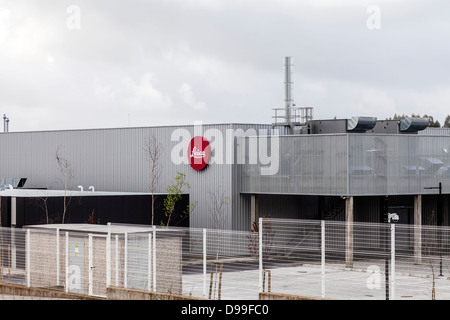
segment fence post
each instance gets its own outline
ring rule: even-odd
[[[321,296],[323,300],[325,297],[325,222],[323,219],[321,222]]]
[[[27,229],[26,251],[27,259],[26,261],[27,265],[27,287],[31,287],[31,261],[30,263],[31,252],[30,254],[31,248],[30,229]]]
[[[66,242],[65,251],[65,292],[68,293],[69,291],[69,232],[65,232],[65,238]]]
[[[148,272],[147,281],[147,287],[149,292],[151,290],[152,268],[152,235],[150,232],[148,235],[148,260],[147,265],[148,263],[148,267],[147,274]]]
[[[119,287],[119,237],[116,233],[115,238],[115,283],[116,287]]]
[[[93,234],[89,233],[88,238],[88,269],[88,295],[93,295],[93,267],[94,269],[93,262],[93,240],[92,235]]]
[[[106,245],[106,286],[107,288],[111,286],[111,224],[109,221],[107,224],[108,234],[107,232]]]
[[[207,231],[204,227],[203,232],[203,297],[206,298],[207,296],[207,252],[206,239],[207,241]]]
[[[391,292],[390,296],[392,300],[395,300],[395,223],[391,223],[391,282],[390,289],[391,287]]]
[[[124,237],[124,288],[127,288],[127,284],[128,262],[128,234],[129,233],[125,232]]]
[[[56,283],[59,287],[60,281],[60,235],[59,228],[56,228]]]
[[[259,293],[263,292],[262,291],[263,285],[263,234],[263,222],[262,218],[259,218],[259,235],[258,233],[259,239],[259,285]]]
[[[156,226],[153,226],[153,263],[152,262],[153,270],[153,292],[157,293],[156,292],[157,287],[155,286],[157,285],[156,280],[156,253],[157,255],[156,248]]]

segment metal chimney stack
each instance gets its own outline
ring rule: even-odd
[[[293,86],[292,78],[292,73],[293,59],[290,57],[285,57],[285,108],[285,112],[286,122],[289,126],[291,123],[291,108],[294,104],[292,94],[292,84]]]
[[[284,82],[285,86],[284,90],[285,96],[284,100],[286,106],[278,108],[274,108],[275,114],[272,118],[274,119],[271,126],[283,126],[286,134],[293,134],[296,132],[310,131],[311,120],[313,119],[313,107],[307,106],[297,107],[294,102],[293,93],[293,82],[292,78],[293,70],[293,59],[290,57],[284,57]],[[285,114],[279,114],[278,112],[283,113]]]

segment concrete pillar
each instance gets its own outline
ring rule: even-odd
[[[250,224],[252,229],[254,221],[255,222],[258,223],[259,216],[258,209],[258,195],[251,195],[251,219]]]
[[[16,227],[17,215],[17,204],[16,197],[11,197],[11,227],[14,228]]]
[[[346,229],[345,241],[346,249],[345,255],[346,263],[346,268],[353,268],[353,233],[354,211],[354,201],[353,197],[347,197],[345,201],[346,201],[345,205],[346,205],[345,209]]]
[[[325,220],[325,197],[323,196],[318,196],[318,204],[319,216],[321,220]]]
[[[415,195],[414,198],[414,263],[417,264],[421,264],[422,262],[422,232],[421,234],[422,228],[421,229],[422,223],[422,195]]]

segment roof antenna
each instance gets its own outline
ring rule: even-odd
[[[4,114],[3,118],[4,122],[4,132],[9,132],[9,118]]]

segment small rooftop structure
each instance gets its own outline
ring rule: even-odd
[[[98,196],[120,196],[143,195],[151,195],[151,193],[141,192],[122,192],[100,191],[71,190],[61,190],[39,189],[22,189],[8,188],[6,189],[0,190],[0,197],[63,197],[65,193],[67,197],[73,197]],[[162,193],[153,193],[156,195],[165,195]]]
[[[78,232],[82,233],[105,234],[111,233],[112,234],[139,233],[151,233],[153,230],[153,226],[149,225],[131,224],[123,224],[109,223],[106,225],[96,224],[78,223],[70,224],[48,224],[28,225],[21,227],[28,229],[28,228],[49,230],[54,229],[54,230],[58,229],[60,232],[65,231]],[[165,228],[158,226],[154,226],[158,229],[158,233],[163,232],[170,232],[175,233],[177,230],[171,227],[171,229]]]
[[[26,259],[27,272],[30,286],[60,288],[68,292],[98,296],[106,296],[107,287],[116,286],[132,289],[145,290],[156,289],[160,292],[181,294],[182,288],[182,231],[158,227],[157,233],[153,226],[117,224],[100,225],[96,224],[49,224],[23,226],[27,230],[25,242],[29,247],[29,253],[21,259]]]
[[[378,134],[417,134],[427,128],[430,120],[429,118],[407,118],[399,120],[379,120],[375,117],[360,116],[346,119],[311,120],[309,124],[310,130],[306,133],[313,134],[337,134],[354,133],[363,134],[367,133]]]
[[[106,191],[85,191],[82,187],[78,190],[63,190],[9,188],[0,190],[0,212],[4,218],[3,226],[21,227],[27,225],[68,223],[73,224],[84,223],[92,219],[104,225],[108,222],[117,223],[151,225],[154,218],[153,224],[158,225],[165,221],[163,202],[168,194],[162,193],[154,193],[154,214],[152,218],[152,194],[148,192],[128,192]],[[189,194],[183,194],[181,199],[176,206],[176,212],[182,212],[189,201]],[[177,219],[172,222],[184,227],[189,226],[189,219]],[[71,200],[66,200],[66,210],[63,216],[64,197]]]

